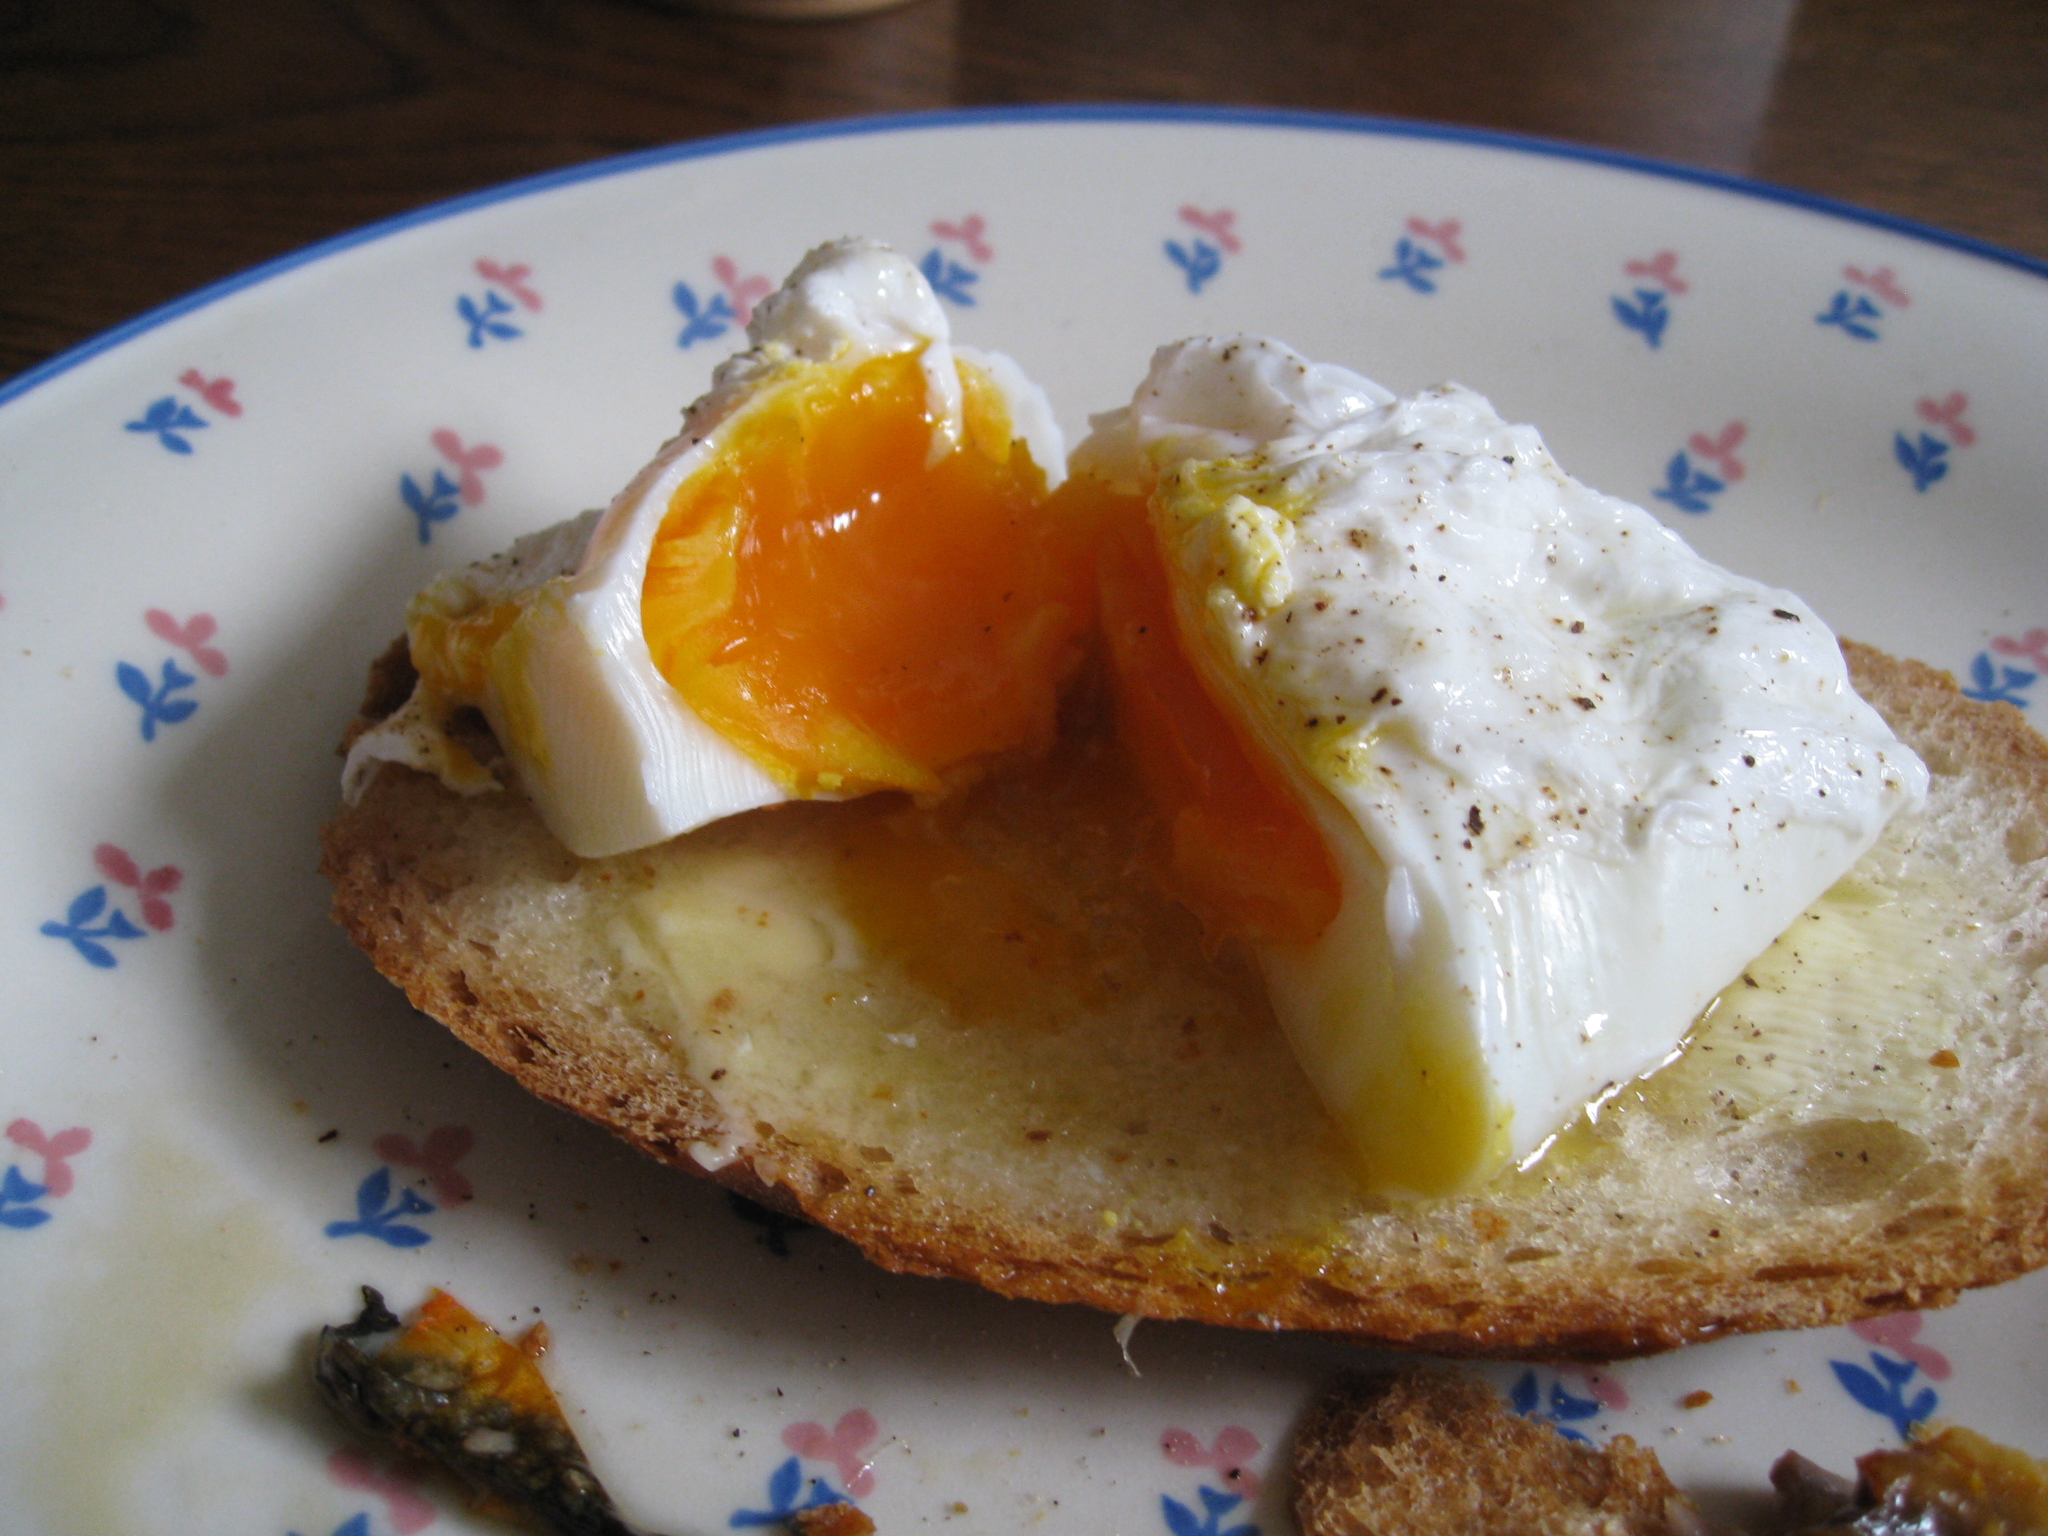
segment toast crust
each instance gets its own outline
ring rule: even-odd
[[[1248,1328],[1312,1330],[1444,1355],[1602,1360],[1654,1352],[1730,1333],[1836,1323],[1891,1310],[1935,1307],[2048,1262],[2048,1109],[2048,1033],[2031,975],[2048,957],[2042,890],[2048,852],[2048,748],[2013,707],[1968,701],[1945,672],[1845,643],[1855,685],[1925,759],[1966,825],[1978,871],[1991,859],[2002,882],[1999,1019],[1962,1025],[1981,1046],[1951,1078],[1972,1080],[1965,1107],[1910,1134],[1854,1117],[1774,1134],[1700,1112],[1659,1144],[1671,1166],[1634,1170],[1613,1146],[1578,1161],[1561,1155],[1464,1197],[1407,1207],[1345,1193],[1325,1170],[1301,1179],[1279,1215],[1268,1210],[1289,1173],[1255,1147],[1239,1176],[1220,1163],[1207,1218],[1186,1204],[1150,1221],[1113,1218],[1145,1195],[1146,1159],[1120,1160],[1117,1127],[1006,1125],[1023,1159],[1068,1155],[1099,1184],[1069,1206],[906,1161],[798,1117],[767,1118],[692,1073],[672,1022],[652,1028],[601,979],[541,980],[517,953],[552,939],[478,923],[480,892],[511,883],[551,892],[634,877],[624,862],[573,859],[511,791],[465,800],[412,770],[388,766],[322,832],[337,921],[410,1000],[537,1096],[587,1117],[655,1157],[841,1234],[888,1270],[971,1280],[1003,1295]],[[1256,1114],[1312,1128],[1321,1117],[1275,1031],[1253,1022],[1192,1067],[1265,1103],[1190,1106],[1162,1074],[1133,1087],[1132,1125],[1165,1126],[1196,1147],[1207,1111]],[[1778,1156],[1776,1183],[1702,1196],[1688,1161],[1763,1157]],[[364,713],[372,719],[404,695],[402,655],[379,662]],[[934,1102],[979,1136],[1001,1104]],[[1047,1071],[1089,1072],[1086,1043],[1054,1044]],[[719,833],[772,850],[794,818]],[[1155,1022],[1163,1060],[1194,1016]],[[1661,1206],[1658,1191],[1682,1190],[1684,1209]]]

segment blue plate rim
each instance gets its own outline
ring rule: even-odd
[[[687,140],[558,168],[444,199],[343,232],[222,278],[116,325],[0,383],[0,408],[139,335],[290,271],[410,229],[570,185],[633,173],[646,168],[800,142],[963,127],[1050,123],[1160,123],[1322,131],[1463,144],[1586,163],[1712,188],[1872,227],[1954,250],[2048,279],[2048,262],[1980,239],[1817,194],[1729,173],[1609,148],[1500,130],[1395,117],[1286,108],[1160,103],[1082,103],[927,110],[819,120]]]

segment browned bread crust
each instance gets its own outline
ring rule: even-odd
[[[323,832],[336,918],[411,1001],[536,1094],[596,1121],[650,1154],[841,1233],[887,1269],[969,1279],[1007,1295],[1252,1328],[1317,1330],[1446,1354],[1600,1359],[1645,1353],[1734,1332],[1839,1322],[1891,1309],[1939,1306],[2048,1260],[2048,1030],[2032,976],[2048,959],[2042,895],[2048,849],[2048,750],[2012,707],[1967,701],[1945,673],[1848,645],[1856,685],[1935,770],[1935,791],[1898,858],[1952,879],[1971,904],[1965,943],[1989,980],[1957,982],[1954,1026],[1934,1053],[1914,1044],[1902,1114],[1832,1113],[1810,1123],[1736,1108],[1701,1052],[1541,1163],[1458,1199],[1402,1206],[1360,1195],[1277,1031],[1146,895],[1102,894],[1090,869],[1132,859],[1112,848],[1062,849],[1060,866],[1032,865],[1029,812],[991,785],[969,831],[1046,891],[1068,879],[1108,982],[1064,998],[1052,1024],[924,1031],[883,1081],[848,1046],[847,1090],[802,1097],[778,1082],[694,1075],[724,1047],[731,1008],[762,1041],[789,1019],[724,987],[708,1001],[662,1013],[596,936],[619,893],[646,890],[705,851],[794,858],[830,844],[837,806],[754,813],[645,853],[583,862],[564,852],[513,792],[462,799],[421,774],[388,766]],[[835,1120],[834,1107],[890,1098],[903,1139]],[[373,690],[373,713],[403,692],[387,669]],[[972,1076],[976,1051],[989,1052],[988,1082]]]
[[[1297,1434],[1293,1459],[1295,1516],[1303,1536],[1704,1536],[1705,1522],[1672,1485],[1654,1452],[1621,1434],[1603,1448],[1567,1439],[1545,1423],[1518,1417],[1482,1382],[1445,1370],[1413,1369],[1342,1378],[1312,1407]]]

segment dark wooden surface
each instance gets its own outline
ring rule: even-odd
[[[1072,100],[1222,102],[1389,114],[1563,137],[1742,173],[1917,218],[2048,259],[2048,0],[1024,0],[922,0],[866,18],[801,25],[710,17],[661,0],[0,0],[0,377],[7,377],[136,313],[252,264],[371,220],[510,178],[636,148],[751,127],[878,111]]]

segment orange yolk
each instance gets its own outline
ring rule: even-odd
[[[797,793],[850,794],[892,788],[933,795],[954,771],[999,752],[1051,742],[1060,686],[1078,666],[1092,609],[1086,528],[1046,510],[1045,476],[1013,433],[999,393],[975,368],[961,366],[966,426],[959,446],[934,464],[926,379],[918,353],[897,353],[852,367],[818,366],[775,383],[729,427],[722,453],[677,490],[653,543],[641,608],[654,664],[700,716]]]
[[[1088,520],[1104,528],[1097,569],[1101,619],[1115,690],[1119,739],[1168,825],[1175,892],[1199,917],[1212,942],[1234,935],[1256,943],[1302,944],[1315,940],[1334,918],[1341,902],[1341,880],[1313,817],[1264,746],[1214,698],[1182,647],[1163,563],[1142,501],[1077,478],[1055,495],[1055,502],[1094,503]]]

